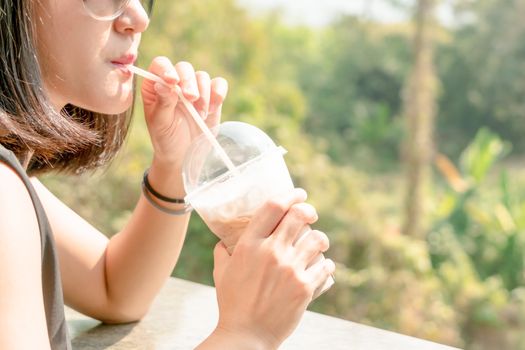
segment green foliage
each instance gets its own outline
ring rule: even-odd
[[[373,164],[374,159],[397,161],[401,134],[400,121],[396,116],[400,113],[401,99],[401,88],[408,69],[409,43],[405,28],[385,27],[362,22],[354,18],[345,18],[319,35],[318,51],[302,69],[304,73],[300,77],[301,85],[307,96],[308,108],[305,128],[314,135],[328,139],[330,147],[328,151],[331,157],[338,162],[344,163],[350,160]]]
[[[476,344],[482,332],[474,336],[480,329],[491,328],[502,330],[508,328],[509,332],[497,335],[499,349],[504,344],[522,344],[524,339],[510,340],[510,330],[525,326],[525,314],[513,313],[509,318],[509,313],[512,308],[522,310],[525,306],[522,300],[514,300],[512,293],[521,293],[524,284],[525,268],[525,226],[522,217],[522,210],[525,203],[525,197],[516,196],[511,190],[512,185],[505,171],[501,173],[498,186],[494,187],[485,183],[492,166],[508,152],[509,146],[496,135],[486,129],[482,129],[463,153],[461,158],[463,178],[468,180],[468,186],[461,191],[450,189],[443,194],[441,210],[436,213],[435,224],[427,239],[434,268],[444,282],[443,287],[454,304],[463,310],[463,328],[469,343]]]
[[[447,204],[440,207],[446,210],[437,213],[436,224],[431,234],[431,252],[434,252],[434,262],[437,266],[444,261],[450,261],[450,254],[459,248],[470,258],[479,276],[484,279],[497,275],[502,279],[505,286],[510,290],[523,283],[523,262],[525,251],[525,246],[520,242],[524,239],[518,237],[525,234],[525,226],[519,227],[513,217],[513,213],[518,213],[511,203],[508,179],[503,173],[498,191],[489,195],[483,187],[483,181],[486,177],[492,165],[506,153],[509,147],[497,136],[486,129],[481,129],[470,146],[464,151],[461,158],[463,178],[467,179],[468,187],[462,191],[458,192],[451,190],[443,196]]]
[[[523,151],[524,144],[522,136],[525,130],[522,120],[524,113],[525,90],[522,83],[525,77],[525,29],[522,24],[524,0],[482,0],[474,2],[464,2],[469,4],[464,11],[473,19],[453,33],[453,39],[440,47],[438,60],[444,88],[440,105],[440,112],[438,131],[448,154],[457,154],[469,141],[480,127],[487,126],[513,143],[517,151]]]
[[[501,139],[492,133],[488,129],[482,128],[477,134],[474,140],[464,152],[461,157],[461,162],[463,171],[474,184],[478,185],[482,183],[494,163],[506,156],[511,147],[508,143],[504,143]]]

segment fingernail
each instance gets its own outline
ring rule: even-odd
[[[155,83],[154,88],[155,90],[159,95],[166,96],[170,93],[170,89],[166,86],[160,83]]]

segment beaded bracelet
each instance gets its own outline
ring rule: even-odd
[[[147,174],[148,176],[149,169],[147,169],[144,174],[142,185],[142,191],[145,197],[150,204],[157,209],[167,214],[171,215],[180,216],[190,212],[194,209],[182,199],[175,199],[163,196],[157,192],[153,190],[151,186],[148,181]],[[152,195],[161,200],[172,203],[185,204],[183,208],[178,210],[167,208],[157,203],[152,197]]]

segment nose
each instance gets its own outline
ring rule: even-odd
[[[149,19],[148,15],[146,11],[142,5],[140,0],[130,0],[123,13],[120,16],[116,18],[114,23],[116,31],[123,33],[140,33],[144,32],[147,28],[149,24]]]

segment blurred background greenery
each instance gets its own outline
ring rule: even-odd
[[[341,15],[322,27],[288,22],[279,12],[251,13],[233,0],[157,1],[150,28],[143,38],[140,63],[144,67],[156,55],[166,55],[174,61],[186,60],[213,75],[228,78],[231,90],[223,112],[223,120],[242,120],[262,128],[289,151],[286,158],[297,186],[306,188],[321,217],[315,227],[329,234],[333,246],[327,255],[338,263],[335,287],[312,304],[312,310],[422,338],[470,349],[525,349],[525,136],[525,0],[447,0],[451,20],[445,24],[433,18],[437,7],[446,1],[426,0],[409,2],[389,1],[408,19],[389,24],[366,15]],[[117,232],[128,218],[139,195],[141,175],[151,158],[151,149],[139,101],[130,138],[116,161],[104,172],[76,177],[49,176],[43,181],[68,204],[109,236]],[[174,276],[212,285],[212,248],[216,240],[195,213]]]

